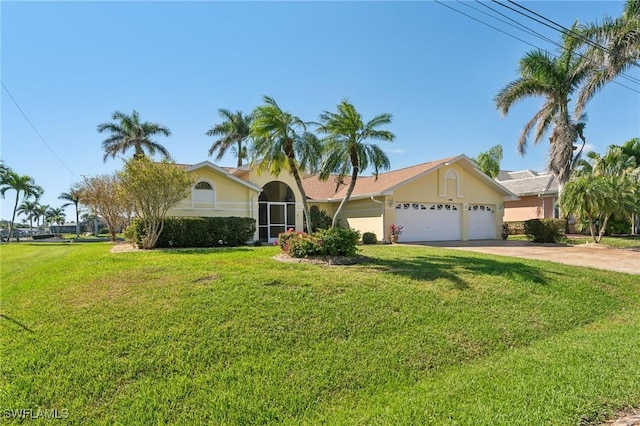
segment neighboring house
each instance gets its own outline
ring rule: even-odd
[[[371,176],[359,176],[354,191],[340,218],[341,225],[356,229],[362,232],[373,232],[380,238],[390,242],[390,225],[395,224],[404,226],[400,242],[421,241],[484,239],[500,239],[504,202],[518,199],[513,193],[485,175],[468,156],[461,155],[380,174],[377,179]],[[206,161],[198,164],[184,166],[187,171],[198,177],[189,197],[168,212],[172,216],[238,216],[255,218],[257,223],[255,239],[265,242],[275,242],[279,233],[287,229],[303,230],[303,212],[301,198],[293,179],[286,171],[276,178],[267,172],[260,174],[246,166],[238,168],[223,168]],[[349,178],[339,183],[334,176],[323,182],[312,175],[305,177],[303,183],[310,206],[318,207],[333,215],[345,194]]]
[[[556,202],[558,194],[558,185],[553,175],[548,172],[539,173],[531,170],[515,171],[501,171],[495,180],[520,198],[519,200],[505,202],[504,221],[522,221],[530,219],[547,218],[557,218],[557,207]]]

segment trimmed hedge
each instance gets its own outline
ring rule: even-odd
[[[253,239],[256,229],[256,219],[236,217],[167,217],[164,221],[164,226],[156,244],[158,248],[212,247],[227,246],[240,246]],[[126,237],[140,245],[141,237],[145,233],[144,226],[140,220],[135,219],[125,233]]]
[[[563,234],[566,224],[565,220],[559,219],[532,219],[524,222],[524,232],[528,239],[534,242],[547,243],[551,243],[558,242]]]
[[[367,245],[372,244],[377,244],[377,237],[375,233],[369,232],[364,232],[362,236],[362,240],[363,244]]]

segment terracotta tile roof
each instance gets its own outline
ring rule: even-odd
[[[372,194],[379,194],[435,168],[457,157],[447,158],[408,167],[401,169],[379,174],[377,179],[373,176],[358,176],[352,197]],[[339,189],[336,192],[336,176],[332,175],[327,181],[323,182],[319,180],[315,175],[304,179],[303,184],[307,196],[312,199],[341,199],[346,195],[349,179],[345,179],[344,183],[340,185]]]

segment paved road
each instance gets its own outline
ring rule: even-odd
[[[591,244],[573,246],[561,244],[537,244],[526,241],[504,240],[479,240],[473,241],[424,242],[419,244],[429,246],[440,247],[530,259],[544,260],[573,265],[636,274],[640,274],[640,249],[617,249],[605,248],[599,245]]]

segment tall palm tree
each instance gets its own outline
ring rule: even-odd
[[[544,97],[544,103],[522,130],[518,143],[518,149],[521,154],[525,153],[531,131],[535,128],[533,140],[535,144],[539,143],[552,126],[553,127],[550,142],[549,169],[557,179],[560,198],[563,186],[568,180],[572,169],[574,145],[579,137],[584,138],[584,116],[574,119],[569,112],[570,97],[588,77],[590,62],[578,53],[579,42],[567,32],[563,37],[563,48],[559,57],[555,57],[542,50],[529,51],[520,61],[520,77],[509,83],[497,93],[494,99],[496,106],[503,116],[507,115],[511,107],[519,101],[532,97]],[[573,30],[578,28],[574,23]]]
[[[584,26],[581,30],[584,40],[590,41],[586,54],[595,66],[587,82],[580,92],[575,110],[580,112],[591,98],[607,84],[634,66],[640,67],[640,0],[627,0],[624,5],[622,15],[616,18],[604,17],[600,24],[594,23]]]
[[[337,188],[350,173],[351,178],[346,194],[335,213],[332,222],[332,227],[336,227],[338,218],[354,190],[358,175],[370,166],[373,168],[376,179],[380,169],[387,170],[391,167],[389,160],[385,153],[376,145],[368,142],[370,140],[375,140],[392,142],[396,137],[392,132],[378,129],[380,127],[391,123],[392,115],[387,113],[377,115],[365,124],[361,115],[356,109],[355,106],[346,100],[342,100],[337,107],[337,112],[324,111],[320,116],[320,123],[318,131],[326,135],[323,141],[325,145],[326,155],[319,175],[321,179],[326,180],[332,174],[338,174]]]
[[[28,200],[23,201],[18,208],[17,211],[18,214],[24,214],[29,222],[30,228],[30,232],[34,231],[33,230],[33,220],[36,216],[36,210],[38,206],[38,199],[32,201]]]
[[[79,218],[79,206],[81,195],[81,191],[76,187],[71,187],[69,191],[61,193],[58,199],[68,201],[60,207],[65,208],[74,204],[76,216],[76,238],[79,238],[80,227]]]
[[[254,143],[251,151],[252,163],[259,162],[257,172],[267,170],[275,176],[279,176],[282,170],[288,170],[292,175],[302,197],[302,201],[308,232],[312,233],[311,217],[306,195],[302,183],[301,174],[308,169],[315,170],[320,159],[321,151],[318,139],[311,133],[307,131],[307,124],[298,117],[282,110],[272,97],[263,96],[264,105],[258,106],[253,113],[253,120],[251,128],[251,136]]]
[[[237,158],[237,167],[242,166],[243,160],[247,158],[247,148],[242,144],[251,136],[251,125],[253,118],[252,114],[244,115],[241,110],[233,113],[226,109],[218,109],[219,115],[224,121],[212,127],[206,132],[206,136],[221,136],[211,146],[208,152],[210,157],[217,151],[216,161],[218,161],[222,158],[229,148],[234,148],[233,152]]]
[[[9,241],[10,241],[13,229],[19,201],[21,197],[24,200],[41,195],[43,193],[43,189],[34,182],[33,178],[27,175],[20,175],[13,171],[10,170],[5,173],[3,180],[0,184],[0,194],[4,198],[7,191],[14,190],[16,193],[15,201],[9,231]]]
[[[150,137],[160,134],[168,137],[172,134],[167,127],[157,123],[147,122],[140,122],[139,116],[138,112],[134,110],[130,116],[117,110],[112,115],[112,119],[117,122],[102,123],[97,126],[98,133],[110,132],[110,136],[102,142],[102,147],[104,151],[104,162],[109,157],[115,158],[118,153],[124,154],[128,150],[132,148],[135,150],[134,156],[140,156],[145,155],[146,150],[150,156],[158,152],[168,159],[170,159],[170,155],[164,146],[150,139]]]

